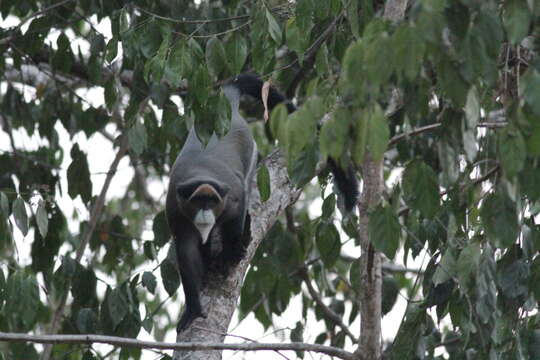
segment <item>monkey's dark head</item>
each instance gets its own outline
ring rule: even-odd
[[[176,198],[179,210],[183,216],[190,220],[200,233],[203,245],[205,244],[212,229],[222,214],[226,206],[229,188],[228,186],[214,181],[194,180],[176,185]]]

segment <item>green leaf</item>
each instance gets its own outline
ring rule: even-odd
[[[190,50],[185,41],[180,39],[175,42],[168,57],[164,75],[165,78],[172,86],[177,87],[181,85],[182,79],[188,77],[193,69],[193,60],[191,56]]]
[[[324,199],[322,207],[322,213],[321,218],[327,220],[331,220],[331,218],[334,213],[334,212],[336,205],[336,198],[335,194],[332,193]]]
[[[116,57],[118,53],[118,42],[117,38],[113,37],[108,42],[106,46],[106,56],[105,58],[107,62],[112,63]]]
[[[303,37],[309,40],[311,36],[311,31],[314,26],[314,20],[313,22],[315,2],[312,0],[296,0],[295,19],[298,25],[299,30]]]
[[[336,262],[339,257],[340,252],[341,248],[341,243],[339,233],[333,223],[321,222],[317,228],[316,235],[316,243],[318,251],[326,267],[332,267]]]
[[[8,218],[10,214],[9,203],[8,197],[2,192],[0,192],[0,211],[4,216],[4,217]]]
[[[439,187],[437,181],[437,176],[433,170],[421,160],[414,160],[408,164],[404,172],[402,182],[405,197],[409,206],[414,209],[419,210],[426,218],[432,218],[437,212],[439,208],[440,197],[439,192]]]
[[[498,269],[497,273],[498,283],[505,297],[512,299],[527,295],[529,291],[527,283],[530,276],[529,265],[522,260],[517,260],[508,265]]]
[[[393,259],[399,246],[399,242],[401,233],[401,227],[397,216],[389,205],[384,207],[380,204],[374,211],[370,213],[369,222],[369,232],[370,240],[376,249],[384,253],[389,259]]]
[[[307,48],[309,39],[305,34],[302,34],[294,18],[288,20],[286,27],[286,43],[288,47],[296,53],[301,62],[303,57],[304,50]]]
[[[153,225],[152,227],[154,235],[154,243],[158,249],[167,243],[171,235],[168,225],[166,216],[165,211],[160,211],[154,218]]]
[[[466,288],[470,284],[472,279],[475,277],[478,265],[480,261],[481,253],[480,243],[476,241],[473,241],[466,246],[462,251],[459,256],[457,262],[457,273],[460,285]]]
[[[212,37],[208,42],[206,46],[206,62],[210,71],[215,77],[219,77],[222,72],[226,69],[226,55],[224,47],[221,41],[216,37]]]
[[[71,291],[73,297],[79,304],[83,304],[89,306],[95,305],[92,303],[97,298],[96,291],[97,283],[97,279],[95,274],[93,270],[89,268],[88,269],[77,263],[76,263],[76,271],[75,276],[73,276]]]
[[[507,248],[514,244],[517,238],[518,232],[518,221],[515,204],[504,191],[499,190],[487,196],[482,205],[480,214],[489,241],[497,248]]]
[[[105,102],[108,110],[111,111],[113,110],[118,98],[117,93],[117,91],[115,85],[115,80],[113,76],[109,81],[105,84],[104,91]]]
[[[441,260],[437,266],[436,270],[433,276],[432,281],[435,286],[442,284],[451,279],[455,276],[457,268],[456,264],[456,260],[453,249],[448,248],[445,252]]]
[[[78,312],[76,320],[76,324],[77,328],[81,334],[95,334],[97,326],[98,321],[97,316],[92,309],[88,308],[83,308]]]
[[[150,260],[155,260],[157,256],[155,248],[152,241],[145,241],[143,247],[145,256]]]
[[[316,174],[316,168],[319,158],[316,143],[313,143],[306,146],[298,157],[292,161],[292,170],[290,165],[289,168],[289,174],[293,183],[301,187],[308,183]]]
[[[157,285],[157,281],[155,276],[150,272],[146,271],[145,273],[144,271],[142,278],[142,282],[143,286],[149,290],[152,294],[155,294],[155,290]]]
[[[363,163],[366,152],[368,136],[369,123],[365,116],[361,116],[356,120],[355,127],[355,135],[352,155],[353,159],[357,165],[361,165]]]
[[[116,328],[128,313],[129,309],[128,302],[125,295],[120,287],[112,290],[107,298],[107,308],[111,319],[113,323],[113,328]]]
[[[472,86],[468,93],[466,102],[465,107],[465,116],[467,121],[467,125],[468,129],[475,129],[477,125],[478,121],[480,117],[480,105],[477,92],[476,87]]]
[[[382,291],[381,298],[382,296],[381,310],[383,315],[385,315],[391,311],[395,304],[399,293],[399,285],[397,281],[394,277],[395,276],[385,275],[382,281]]]
[[[26,276],[22,271],[18,271],[11,274],[7,280],[5,296],[6,301],[3,313],[8,317],[9,321],[12,325],[12,330],[28,331],[35,327],[35,323],[41,304],[39,296],[39,290],[37,281],[33,275]]]
[[[423,335],[424,324],[426,320],[426,313],[427,309],[411,302],[407,308],[404,318],[404,321],[402,321],[397,334],[394,340],[390,360],[413,359],[417,357],[419,345],[423,338],[422,333]]]
[[[78,144],[76,142],[72,148],[70,153],[72,161],[67,170],[68,186],[68,193],[73,200],[77,195],[81,195],[82,201],[86,203],[90,201],[92,193],[92,184],[86,156],[79,148]]]
[[[142,152],[146,149],[147,145],[147,138],[148,138],[147,134],[146,129],[141,123],[137,121],[128,131],[128,139],[129,147],[138,155],[142,154]]]
[[[28,218],[26,210],[25,204],[22,198],[18,197],[13,204],[13,215],[15,219],[15,223],[20,230],[24,237],[28,232]]]
[[[517,175],[522,170],[523,170],[527,154],[525,141],[520,131],[512,128],[506,128],[500,132],[499,139],[499,154],[502,167],[507,178],[511,179]]]
[[[259,167],[257,174],[257,183],[262,203],[263,202],[267,201],[269,198],[271,193],[270,178],[269,172],[267,168],[263,162]]]
[[[281,44],[282,33],[279,25],[270,11],[266,10],[266,18],[268,22],[268,31],[271,37],[278,45]]]
[[[241,73],[248,54],[248,48],[247,41],[237,32],[235,32],[232,38],[226,43],[225,48],[230,69],[233,74],[237,74]]]
[[[350,124],[351,114],[344,108],[339,108],[334,112],[332,117],[324,123],[319,135],[320,149],[323,156],[339,160],[342,156],[345,150],[346,142],[350,132]]]
[[[164,287],[169,296],[173,296],[180,284],[180,280],[179,276],[178,271],[175,265],[168,256],[160,265],[160,269],[162,281]]]
[[[312,98],[305,103],[299,110],[289,116],[287,123],[287,153],[289,161],[296,159],[307,145],[313,142],[317,129],[317,123],[323,114],[320,114],[319,109],[322,104],[322,100],[319,98]]]
[[[382,159],[388,146],[390,132],[388,126],[387,121],[380,106],[376,105],[368,114],[367,119],[368,123],[367,136],[367,147],[369,150],[371,155],[376,162]]]
[[[520,93],[523,97],[528,106],[531,108],[535,115],[540,115],[540,72],[533,68],[529,68],[525,74],[521,78],[520,89]]]
[[[503,21],[509,40],[514,44],[518,44],[528,33],[532,15],[528,7],[526,0],[509,0],[504,2]]]
[[[37,209],[36,216],[36,220],[40,234],[44,238],[46,237],[48,230],[48,216],[45,207],[45,203],[42,201],[40,201]]]
[[[329,58],[329,52],[325,42],[318,51],[316,57],[315,64],[315,68],[317,72],[317,74],[321,77],[323,77],[330,73]]]
[[[359,1],[348,1],[347,3],[348,5],[346,9],[346,14],[351,30],[351,31],[354,36],[357,40],[360,36],[359,29],[359,16],[358,5]]]
[[[140,27],[140,28],[137,32],[138,38],[137,45],[141,51],[145,58],[149,58],[153,57],[158,50],[162,42],[162,38],[160,32],[159,27],[155,20],[151,19],[146,25]]]
[[[418,29],[408,24],[401,24],[397,30],[392,39],[395,56],[399,61],[394,62],[397,71],[402,73],[407,79],[414,80],[419,75],[421,68],[426,47],[422,37],[418,35]]]
[[[281,103],[274,108],[271,112],[270,119],[270,126],[271,132],[274,138],[278,139],[281,146],[286,147],[287,141],[287,131],[286,133],[288,115],[288,111],[285,105]],[[280,131],[281,128],[285,131]]]

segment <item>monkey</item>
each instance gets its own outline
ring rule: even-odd
[[[249,95],[262,102],[262,80],[254,74],[244,73],[226,82],[222,88],[231,108],[231,126],[229,132],[219,140],[214,134],[205,147],[198,138],[193,126],[190,131],[187,139],[172,167],[166,201],[166,215],[168,224],[174,238],[177,260],[185,296],[185,308],[177,327],[178,332],[185,330],[196,318],[206,316],[202,308],[199,295],[208,270],[216,269],[226,276],[229,269],[243,258],[250,239],[249,228],[249,216],[247,211],[258,154],[257,147],[246,121],[239,113],[240,96]],[[345,194],[345,204],[349,210],[353,208],[358,196],[358,185],[353,168],[341,169],[333,159],[329,159],[328,164],[334,176],[338,189]],[[283,102],[291,114],[297,108],[273,87],[270,87],[267,102],[270,109]]]
[[[247,211],[251,186],[253,180],[258,154],[256,145],[247,123],[239,112],[239,102],[243,83],[237,77],[221,87],[231,106],[231,125],[228,133],[219,139],[214,134],[205,147],[198,138],[193,126],[185,143],[172,167],[166,201],[166,215],[169,227],[174,238],[177,260],[185,295],[185,308],[177,327],[178,333],[184,330],[198,317],[206,317],[201,306],[199,295],[207,272],[214,264],[225,276],[228,269],[239,262],[245,254],[245,250],[250,238]]]

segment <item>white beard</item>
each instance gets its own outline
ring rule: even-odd
[[[194,219],[194,224],[201,235],[202,240],[202,244],[205,244],[207,241],[210,233],[215,223],[215,217],[214,213],[210,210],[199,210],[196,215]]]

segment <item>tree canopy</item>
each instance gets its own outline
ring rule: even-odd
[[[264,105],[246,101],[241,106],[257,141],[261,160],[256,179],[261,207],[274,206],[251,262],[240,291],[237,313],[240,321],[250,314],[269,332],[294,299],[301,299],[297,315],[282,332],[283,343],[302,342],[336,348],[325,355],[354,359],[540,359],[540,75],[540,2],[521,0],[392,0],[200,1],[1,0],[0,11],[0,342],[0,359],[145,359],[147,353],[167,359],[172,355],[115,344],[113,348],[63,341],[47,350],[31,341],[16,342],[3,334],[94,334],[136,338],[144,331],[159,342],[176,327],[180,283],[175,263],[167,255],[170,237],[163,209],[168,173],[192,125],[203,140],[227,133],[230,120],[228,104],[218,87],[226,79],[244,71],[257,72],[292,99],[299,109],[290,116],[282,104],[263,122]],[[362,185],[358,208],[348,215],[324,163],[329,156],[341,166],[354,166]],[[271,195],[283,188],[286,177],[302,192],[298,200],[292,188],[279,207]],[[387,337],[380,317],[395,317],[396,337]],[[310,348],[297,347],[294,357],[307,358]],[[273,156],[283,161],[269,164]]]

